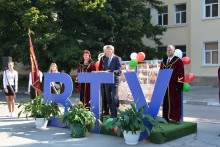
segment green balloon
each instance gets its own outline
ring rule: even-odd
[[[106,121],[106,126],[109,122],[113,121],[113,118],[108,118]],[[112,125],[111,124],[110,129],[112,129]]]
[[[138,64],[136,60],[134,59],[133,59],[129,62],[129,66],[132,68],[135,68],[137,65]]]
[[[190,91],[191,87],[189,83],[184,83],[183,87],[183,91],[186,92]]]
[[[106,124],[107,124],[112,121],[113,121],[113,118],[109,118],[106,120]]]

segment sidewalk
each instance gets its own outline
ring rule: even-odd
[[[90,133],[84,138],[71,138],[70,135],[71,134],[69,129],[63,128],[48,127],[48,130],[39,130],[35,128],[34,120],[31,117],[28,121],[23,115],[21,118],[13,117],[15,118],[7,117],[8,111],[4,93],[2,91],[0,94],[0,139],[1,143],[0,146],[55,146],[68,146],[72,145],[74,146],[103,147],[103,146],[107,147],[118,146],[122,147],[127,146],[124,142],[123,138],[105,135],[95,134],[96,133],[90,134]],[[197,134],[192,134],[176,140],[170,141],[160,145],[156,144],[141,142],[136,146],[162,147],[179,146],[193,146],[197,147],[206,146],[215,147],[220,146],[220,137],[217,136],[220,132],[220,118],[219,114],[220,110],[220,107],[212,107],[217,105],[208,106],[209,104],[218,104],[218,88],[211,87],[205,86],[193,86],[190,92],[184,94],[184,100],[186,104],[184,104],[184,120],[191,122],[198,122],[198,130]],[[17,103],[23,100],[29,100],[29,95],[22,93],[21,89],[17,95]],[[70,97],[71,102],[75,102],[79,95],[76,93]],[[16,116],[19,111],[16,104],[15,112]]]
[[[203,105],[216,106],[220,106],[219,103],[219,89],[218,87],[208,86],[191,86],[191,90],[188,92],[183,92],[183,102],[187,104],[194,104]]]
[[[129,146],[124,143],[124,139],[119,137],[98,134],[92,133],[94,134],[89,133],[86,137],[82,138],[70,138],[70,130],[66,128],[61,128],[49,127],[45,130],[40,130],[35,128],[34,120],[30,117],[27,121],[25,117],[18,118],[16,117],[12,118],[6,117],[4,112],[1,111],[0,116],[0,146],[34,146],[38,147],[49,146],[83,146],[94,147],[122,147]],[[219,118],[220,107],[215,107],[199,105],[191,105],[185,104],[185,114],[187,121],[196,122],[198,123],[198,132],[172,141],[166,142],[163,144],[157,144],[142,142],[140,142],[135,146],[140,147],[146,147],[144,146],[153,147],[174,147],[178,146],[185,147],[201,147],[205,146],[214,147],[220,146],[220,138],[218,135],[220,132],[220,116]],[[0,110],[8,110],[7,109],[7,105],[3,104],[0,104]],[[19,111],[16,107],[16,116]]]

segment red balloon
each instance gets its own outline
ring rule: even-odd
[[[99,68],[99,64],[98,60],[95,64],[94,62],[94,65],[97,71]]]
[[[191,59],[188,57],[184,57],[181,59],[184,65],[189,65],[191,63]]]
[[[117,127],[117,124],[114,128],[114,132],[117,134],[118,125]]]
[[[145,53],[141,52],[140,51],[137,55],[136,60],[139,61],[143,61],[145,58]]]
[[[184,80],[184,82],[188,83],[192,83],[194,81],[195,77],[195,75],[191,73],[187,73],[189,74],[185,75]]]

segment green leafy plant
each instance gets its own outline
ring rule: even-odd
[[[88,109],[90,108],[82,108],[84,107],[77,105],[73,105],[75,106],[71,106],[70,110],[64,113],[64,115],[61,121],[59,122],[63,123],[67,123],[66,124],[69,128],[72,125],[76,126],[76,125],[80,123],[82,126],[87,127],[85,126],[87,125],[91,125],[93,131],[95,126],[95,125],[97,122],[101,123],[101,121],[95,117],[95,114]],[[88,135],[88,130],[86,127],[86,130],[86,131]]]
[[[18,108],[22,107],[21,111],[18,113],[18,117],[20,117],[21,114],[25,114],[27,119],[28,119],[28,115],[32,115],[35,119],[36,121],[36,118],[44,118],[49,119],[49,118],[51,115],[54,116],[59,114],[60,112],[59,108],[58,108],[56,103],[54,102],[49,102],[48,104],[48,98],[45,104],[43,104],[43,101],[44,97],[40,96],[39,96],[34,99],[32,99],[28,101],[21,101],[18,107]]]
[[[117,131],[117,135],[120,136],[121,132],[122,130],[122,132],[126,131],[126,132],[130,131],[133,133],[131,134],[136,134],[136,131],[143,131],[141,132],[147,131],[148,134],[150,134],[150,130],[154,125],[154,127],[162,130],[160,126],[158,124],[156,120],[157,120],[160,122],[168,123],[167,122],[164,118],[158,117],[153,118],[151,115],[147,114],[143,114],[144,110],[146,107],[147,106],[142,106],[138,109],[137,110],[133,104],[130,104],[131,106],[132,107],[124,110],[126,111],[122,111],[118,109],[117,110],[119,113],[117,118],[113,118],[113,121],[107,123],[107,128],[110,128],[111,125],[113,129],[117,124],[118,128]]]

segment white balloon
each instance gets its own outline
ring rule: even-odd
[[[182,51],[180,49],[176,49],[174,55],[175,56],[179,57],[181,59],[183,55]]]
[[[98,61],[100,61],[101,57],[102,57],[106,54],[104,53],[100,53],[98,56]]]
[[[130,56],[131,59],[136,59],[137,55],[137,53],[133,52]]]

